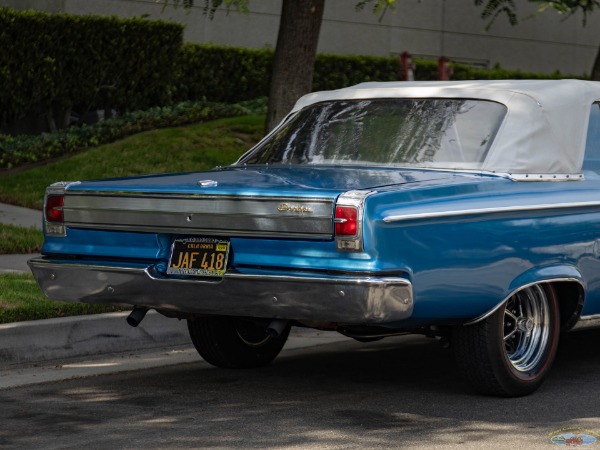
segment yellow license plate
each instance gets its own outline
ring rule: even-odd
[[[182,238],[174,240],[172,248],[171,256],[167,270],[167,274],[188,275],[210,277],[222,277],[227,268],[227,264],[230,242],[226,240],[210,238]]]

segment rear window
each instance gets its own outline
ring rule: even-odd
[[[346,165],[355,164],[477,169],[481,167],[499,127],[506,113],[506,106],[495,102],[467,99],[372,99],[364,100],[320,102],[303,109],[264,141],[240,159],[239,164],[310,165]]]

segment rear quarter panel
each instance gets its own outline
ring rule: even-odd
[[[415,305],[413,320],[435,323],[436,318],[461,321],[484,315],[521,287],[531,283],[563,278],[579,280],[585,290],[584,316],[600,313],[599,277],[600,269],[600,185],[594,181],[552,182],[519,182],[498,178],[448,186],[413,190],[401,188],[369,197],[366,210],[365,248],[378,262],[378,269],[405,272],[413,284]]]

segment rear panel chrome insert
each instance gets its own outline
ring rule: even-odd
[[[319,198],[196,195],[182,195],[130,193],[118,193],[109,195],[99,192],[68,192],[64,200],[64,219],[66,227],[149,232],[163,232],[207,236],[267,236],[321,239],[331,239],[333,235],[333,226],[332,222],[334,203],[333,199]]]

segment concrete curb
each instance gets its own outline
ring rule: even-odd
[[[65,358],[76,358],[107,353],[113,353],[182,345],[192,345],[188,334],[186,322],[165,317],[151,310],[142,323],[136,328],[129,326],[126,322],[127,312],[112,313],[12,323],[0,325],[0,364],[4,365],[30,363]]]

